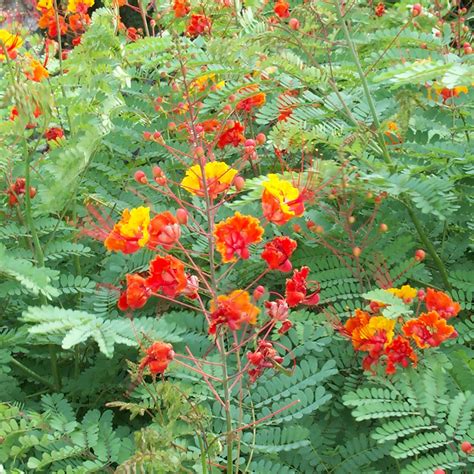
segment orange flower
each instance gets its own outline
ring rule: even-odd
[[[382,316],[371,316],[367,323],[356,326],[352,331],[351,336],[354,348],[360,351],[366,351],[373,356],[381,351],[385,345],[390,343],[392,341],[394,334],[395,321]],[[364,316],[360,315],[360,321],[362,324]]]
[[[49,78],[49,73],[45,67],[37,60],[28,55],[27,57],[28,61],[27,67],[24,71],[26,77],[30,80],[36,82],[40,82],[44,79]]]
[[[247,112],[251,112],[254,107],[260,107],[265,104],[266,100],[266,94],[261,92],[242,100],[237,103],[236,108],[238,110],[242,110]]]
[[[173,7],[174,13],[176,18],[184,17],[185,16],[189,13],[190,9],[190,8],[189,4],[187,0],[174,0]]]
[[[148,248],[155,249],[159,244],[166,250],[170,249],[178,242],[181,235],[181,230],[177,220],[168,210],[155,216],[150,222],[148,229],[149,229],[150,237],[148,243]]]
[[[280,225],[284,224],[294,217],[301,216],[304,212],[304,205],[302,197],[298,189],[289,182],[281,179],[275,174],[268,174],[269,179],[263,183],[264,189],[262,196],[262,207],[264,217],[270,222]]]
[[[413,319],[406,322],[402,329],[405,335],[412,338],[416,342],[417,346],[423,349],[439,346],[444,340],[458,336],[455,328],[447,324],[446,320],[439,315],[437,311],[431,311],[428,313],[422,313],[417,319]]]
[[[233,145],[235,148],[245,141],[244,133],[245,129],[243,125],[238,122],[231,121],[225,126],[223,133],[219,137],[217,145],[221,149],[228,145]]]
[[[224,221],[220,222],[215,226],[214,235],[216,242],[216,247],[222,257],[222,261],[226,263],[237,261],[237,257],[244,259],[248,259],[250,255],[248,245],[261,242],[264,231],[258,219],[251,216],[242,215],[237,211],[234,216],[230,217]]]
[[[292,269],[292,265],[289,259],[297,246],[296,241],[286,236],[278,236],[271,241],[265,244],[264,250],[261,256],[267,263],[269,268],[279,270],[286,273]]]
[[[221,295],[217,297],[217,301],[213,300],[210,304],[210,319],[209,334],[215,334],[218,326],[225,324],[233,331],[239,329],[243,323],[255,325],[260,311],[257,307],[251,304],[250,300],[250,296],[248,292],[243,290],[235,290],[228,295]]]
[[[165,295],[171,298],[173,298],[186,289],[188,283],[184,269],[184,265],[181,261],[170,255],[164,256],[166,257],[157,256],[150,263],[150,275],[145,282],[154,293],[160,291]]]
[[[141,371],[146,367],[148,367],[151,373],[155,375],[159,373],[163,373],[167,368],[169,364],[173,359],[175,355],[172,345],[167,343],[159,342],[154,342],[146,351],[146,355],[141,361],[139,367],[139,371]]]
[[[284,0],[277,0],[274,6],[274,11],[277,16],[281,18],[287,18],[290,16],[289,7],[289,3]]]
[[[205,164],[204,169],[205,179],[207,191],[210,198],[214,199],[221,193],[225,192],[231,185],[237,173],[237,170],[230,168],[225,162],[213,161]],[[204,185],[204,181],[202,177],[202,170],[200,165],[194,165],[186,171],[185,178],[181,181],[181,186],[189,192],[198,196],[203,197],[205,196]]]
[[[400,364],[404,369],[410,365],[410,359],[414,367],[417,363],[417,356],[407,339],[399,335],[394,338],[392,342],[385,347],[386,363],[386,368],[385,372],[388,374],[394,374],[396,371],[396,364]]]
[[[432,288],[428,288],[425,300],[426,307],[428,311],[437,311],[442,318],[448,319],[456,316],[460,312],[461,308],[459,303],[455,302],[445,293],[440,291],[436,291]]]
[[[126,209],[123,211],[122,218],[119,222],[115,224],[113,229],[105,239],[104,244],[107,249],[113,251],[119,251],[125,254],[133,253],[145,246],[149,239],[148,226],[150,222],[149,212],[149,208],[145,207],[140,207],[130,210]]]
[[[72,31],[76,33],[83,33],[85,30],[86,26],[90,24],[90,19],[89,15],[85,14],[78,13],[74,14],[73,14],[68,17],[69,26],[71,30]]]
[[[198,124],[203,128],[204,132],[210,133],[208,132],[214,132],[218,130],[220,126],[220,122],[218,120],[214,119],[208,119]]]
[[[200,14],[193,14],[190,19],[187,28],[186,32],[189,36],[194,37],[210,33],[211,27],[211,20],[206,15]]]
[[[10,59],[14,59],[17,54],[17,49],[24,43],[20,36],[16,35],[12,35],[11,33],[4,29],[0,29],[0,40],[3,44],[6,50],[6,53]],[[5,53],[4,49],[0,46],[0,62],[5,60]]]
[[[137,309],[143,307],[147,302],[151,292],[146,283],[146,279],[137,274],[126,274],[127,289],[120,295],[118,302],[118,308],[123,311],[129,309]]]
[[[375,8],[375,15],[378,17],[382,17],[385,13],[385,6],[383,2],[379,2]]]
[[[359,333],[361,328],[366,326],[370,319],[370,315],[366,312],[356,308],[355,315],[348,319],[344,325],[344,329],[348,336],[351,337],[353,343],[354,349],[358,350],[360,346],[360,342],[358,338],[354,338],[353,334]]]

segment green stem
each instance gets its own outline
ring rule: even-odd
[[[52,384],[46,379],[30,369],[14,358],[12,357],[10,360],[12,364],[34,379],[40,382],[54,390],[55,388],[56,387]]]
[[[221,349],[222,362],[223,366],[223,384],[225,407],[226,424],[226,428],[227,460],[227,474],[233,474],[233,458],[232,460],[233,444],[232,421],[230,410],[230,395],[228,381],[227,360],[225,351],[224,340],[222,334],[219,338],[219,345]]]
[[[435,248],[431,241],[426,234],[416,214],[408,203],[405,203],[408,213],[419,235],[420,239],[437,267],[444,285],[447,289],[451,289],[451,285],[449,281],[448,274],[445,266],[441,259],[437,253]]]
[[[357,70],[372,117],[379,143],[382,149],[384,161],[389,165],[389,170],[392,171],[393,163],[391,158],[382,133],[381,132],[380,122],[377,115],[376,107],[370,92],[367,80],[362,68],[357,51],[353,42],[348,28],[346,22],[343,17],[339,0],[335,0],[336,13]],[[423,244],[437,267],[446,288],[451,289],[448,277],[447,271],[445,266],[425,232],[417,216],[410,203],[405,200],[403,202]]]
[[[201,453],[201,460],[202,472],[203,474],[207,474],[207,465],[206,452],[202,438],[199,435],[198,437]]]
[[[353,42],[348,28],[346,22],[343,17],[339,0],[336,0],[335,3],[337,16],[353,59],[362,85],[364,92],[372,117],[379,143],[382,150],[384,161],[391,166],[392,161],[386,145],[385,140],[381,132],[381,128],[374,102],[371,96],[367,80],[362,68],[357,51]]]

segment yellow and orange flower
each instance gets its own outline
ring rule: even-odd
[[[404,285],[400,288],[392,288],[385,290],[388,292],[392,294],[406,302],[410,302],[415,298],[417,294],[417,290],[413,288],[409,285]]]
[[[94,5],[94,0],[69,0],[68,3],[67,9],[69,12],[76,13],[86,13],[88,9]]]
[[[237,261],[237,257],[247,260],[250,256],[248,246],[261,241],[264,230],[261,226],[260,222],[257,218],[236,212],[234,216],[230,217],[224,221],[220,222],[215,226],[214,235],[216,242],[216,247],[222,257],[222,261],[226,263]]]
[[[203,179],[201,165],[195,165],[188,169],[184,178],[181,182],[181,187],[192,194],[202,197],[205,197],[205,188],[210,198],[215,199],[219,194],[228,190],[238,171],[230,167],[224,162],[216,161],[205,163],[204,169],[205,179]]]
[[[266,94],[262,92],[257,92],[259,87],[255,84],[244,87],[239,90],[239,94],[248,95],[254,92],[256,93],[239,101],[236,106],[236,110],[242,110],[247,112],[251,112],[254,107],[260,107],[265,104],[266,100]]]
[[[41,62],[34,58],[30,55],[26,55],[27,61],[26,66],[24,70],[25,76],[30,80],[36,82],[40,82],[44,79],[46,79],[49,77],[49,73],[47,69],[41,64]]]
[[[37,10],[41,11],[54,9],[53,8],[53,4],[54,4],[53,0],[38,0],[36,6]]]
[[[263,183],[264,189],[262,196],[262,203],[263,215],[268,221],[279,225],[283,225],[293,218],[301,216],[305,210],[302,196],[299,190],[289,182],[281,179],[275,174],[268,174],[269,179]]]
[[[104,242],[105,247],[109,250],[127,254],[135,252],[146,245],[150,237],[148,228],[150,221],[150,209],[147,207],[139,207],[131,210],[126,209],[123,211],[122,218],[119,222],[115,224],[113,229],[106,238]]]
[[[255,325],[257,321],[257,317],[260,312],[258,308],[251,303],[249,292],[240,289],[234,291],[227,295],[219,295],[216,302],[214,299],[210,304],[210,319],[209,334],[215,334],[218,326],[225,324],[232,330],[240,329],[241,325],[244,323]]]
[[[417,319],[413,319],[406,322],[402,329],[405,335],[412,338],[420,348],[425,349],[431,347],[437,347],[445,340],[456,336],[457,334],[455,328],[447,324],[446,319],[440,316],[437,311],[429,311],[431,312],[421,314]]]
[[[8,31],[4,29],[0,29],[0,41],[3,43],[4,47],[0,47],[0,62],[6,59],[4,48],[6,49],[6,53],[10,59],[15,59],[17,52],[16,50],[23,44],[22,38],[18,35],[13,35]]]
[[[395,321],[382,316],[373,316],[366,319],[368,313],[358,310],[356,312],[355,320],[351,324],[349,319],[346,323],[346,329],[352,328],[351,333],[350,332],[353,345],[356,350],[373,352],[375,346],[379,347],[379,350],[392,341],[394,334]]]

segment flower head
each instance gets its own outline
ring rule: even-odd
[[[119,310],[125,311],[128,309],[137,309],[143,307],[146,303],[151,294],[151,291],[146,283],[146,279],[137,274],[126,274],[126,280],[127,286],[125,291],[120,296],[118,303]]]
[[[243,99],[237,103],[236,108],[238,110],[246,111],[247,112],[251,112],[253,108],[260,107],[265,104],[266,100],[266,94],[261,92],[250,97]]]
[[[234,216],[230,217],[224,221],[220,222],[215,226],[214,235],[216,242],[216,247],[222,257],[222,262],[227,263],[237,261],[237,257],[244,259],[248,259],[250,255],[248,250],[249,245],[261,242],[264,231],[260,225],[260,221],[256,218],[251,216],[242,215],[237,211]]]
[[[205,15],[201,14],[192,14],[187,27],[186,34],[187,32],[188,36],[195,37],[206,34],[210,33],[211,27],[211,22],[210,18]]]
[[[165,295],[171,298],[173,298],[186,289],[188,282],[184,269],[184,263],[170,255],[166,255],[165,257],[157,256],[150,263],[150,268],[149,266],[150,275],[146,281],[147,284],[154,293],[160,291]]]
[[[244,132],[245,130],[244,126],[239,122],[234,121],[230,121],[225,127],[218,139],[217,146],[221,149],[228,145],[232,145],[236,147],[243,143],[245,140]]]
[[[210,319],[209,334],[215,334],[218,326],[223,325],[227,325],[231,330],[235,330],[239,329],[243,323],[256,324],[258,314],[261,313],[259,309],[251,303],[249,292],[239,289],[234,291],[227,295],[219,295],[216,300],[212,300],[210,304]]]
[[[386,357],[386,368],[385,372],[388,374],[394,374],[397,370],[396,366],[397,364],[406,369],[410,364],[410,360],[415,367],[417,363],[417,356],[407,339],[399,335],[392,340],[385,348],[384,353]]]
[[[416,319],[412,319],[406,322],[402,329],[405,335],[412,338],[420,348],[425,349],[431,347],[437,347],[445,340],[457,336],[457,334],[454,327],[447,324],[446,320],[436,311],[431,311],[427,313],[423,313]]]
[[[166,250],[170,249],[178,242],[181,235],[181,229],[177,220],[168,210],[155,216],[150,222],[148,228],[150,236],[148,243],[149,248],[154,249],[158,246],[162,246]]]
[[[174,14],[176,18],[184,17],[188,14],[190,10],[190,6],[188,0],[174,0],[173,5]]]
[[[175,355],[172,345],[167,343],[159,342],[154,342],[146,351],[146,356],[142,359],[140,363],[139,370],[142,371],[146,367],[148,367],[151,373],[154,375],[164,372],[167,368],[169,364],[173,359]]]
[[[289,3],[284,0],[277,0],[275,3],[274,7],[274,11],[276,15],[280,18],[287,18],[290,16],[289,7]]]
[[[51,127],[46,130],[44,134],[46,140],[51,141],[56,141],[56,142],[60,139],[64,137],[64,132],[62,128],[58,127]]]
[[[304,205],[300,191],[289,182],[281,179],[275,174],[268,174],[269,179],[263,183],[264,189],[262,196],[262,204],[263,214],[267,220],[281,226],[286,223],[292,218],[300,216],[304,213]]]
[[[371,316],[365,324],[358,325],[351,331],[351,336],[354,348],[360,351],[367,351],[373,357],[382,351],[386,344],[388,344],[392,341],[394,334],[395,321],[382,316]],[[363,323],[363,315],[359,315],[361,316],[360,322]]]
[[[286,286],[285,299],[289,307],[294,307],[300,304],[309,305],[314,305],[318,304],[320,298],[318,292],[316,292],[311,295],[307,296],[307,278],[309,274],[309,268],[304,266],[299,270],[294,270],[292,278],[286,280]]]
[[[404,285],[400,288],[392,288],[385,290],[388,292],[394,295],[408,303],[412,301],[417,295],[417,290],[408,285]]]
[[[24,43],[21,37],[17,35],[13,35],[5,29],[0,29],[0,40],[3,44],[6,50],[6,53],[10,59],[14,59],[17,54],[16,50]],[[4,49],[0,46],[0,61],[5,60],[5,53]]]
[[[267,262],[269,268],[286,272],[290,271],[292,269],[292,265],[289,259],[297,246],[296,241],[286,236],[278,236],[271,241],[265,244],[261,257]]]
[[[238,171],[230,167],[225,162],[215,161],[205,163],[204,169],[205,179],[205,184],[202,174],[202,169],[200,165],[195,165],[188,169],[184,178],[181,183],[181,187],[191,193],[201,197],[205,197],[205,188],[206,186],[209,197],[213,199],[215,198],[221,193],[225,192],[231,185]]]
[[[76,13],[87,13],[87,10],[94,5],[94,0],[68,0],[68,4],[67,9],[69,12]]]
[[[440,316],[446,319],[457,316],[461,309],[459,302],[454,302],[446,293],[432,289],[433,288],[428,288],[426,294],[425,301],[426,307],[428,311],[434,311],[438,312]]]
[[[125,254],[134,253],[140,248],[145,246],[149,239],[149,235],[148,226],[150,222],[150,209],[147,207],[140,207],[130,210],[126,209],[123,211],[122,218],[119,222],[115,224],[113,229],[105,239],[104,244],[107,249],[113,251],[119,251]]]
[[[270,341],[263,340],[259,340],[255,351],[247,353],[247,358],[252,366],[255,366],[248,371],[251,383],[254,383],[258,377],[262,374],[265,369],[271,368],[276,364],[281,364],[283,361],[283,357],[279,356],[277,352]]]

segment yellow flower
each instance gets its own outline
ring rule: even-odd
[[[200,91],[204,91],[209,85],[209,83],[214,84],[216,89],[220,89],[225,86],[225,81],[221,81],[216,84],[216,75],[213,73],[209,73],[198,77],[192,81],[191,85],[191,89],[196,89]]]
[[[393,339],[394,333],[395,321],[387,318],[383,316],[372,316],[369,321],[368,324],[360,328],[357,332],[357,337],[363,344],[367,341],[370,341],[376,334],[381,333],[385,333],[386,339],[385,344],[389,344]],[[354,333],[353,336],[354,339]]]
[[[92,7],[94,4],[94,0],[69,0],[67,10],[70,12],[77,12],[80,10],[84,13],[86,12],[88,8]]]
[[[289,182],[281,179],[275,174],[268,174],[269,179],[263,183],[264,191],[262,195],[262,203],[263,213],[266,219],[281,226],[293,217],[302,215],[304,211],[304,204],[298,189]]]
[[[403,285],[400,289],[396,288],[392,288],[385,290],[388,292],[400,298],[405,301],[409,301],[413,300],[416,296],[417,294],[417,290],[408,285]]]
[[[124,209],[121,220],[115,224],[113,229],[105,240],[104,243],[108,250],[120,251],[124,253],[132,253],[145,246],[149,240],[150,209],[147,207],[140,207],[130,210]]]
[[[53,8],[53,0],[38,0],[36,7],[40,11],[44,9],[45,10],[49,10]]]
[[[387,123],[387,126],[388,130],[396,132],[397,130],[398,132],[398,126],[396,122],[391,121]]]
[[[237,172],[237,170],[231,168],[224,162],[215,161],[206,163],[204,169],[206,186],[209,197],[216,198],[218,194],[226,191],[231,185]],[[186,171],[186,174],[181,183],[181,187],[191,193],[201,197],[205,196],[204,180],[203,179],[201,165],[194,165]]]
[[[23,41],[19,35],[13,35],[8,31],[4,29],[0,29],[0,40],[3,44],[9,57],[14,57],[15,51],[18,48],[23,44]],[[3,61],[5,58],[4,49],[0,45],[0,61]]]

